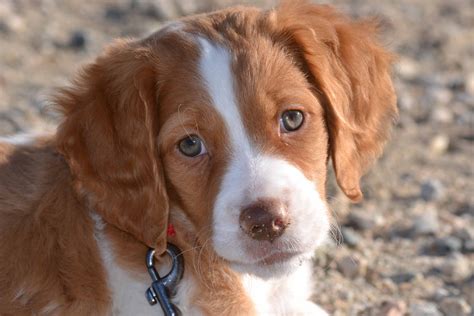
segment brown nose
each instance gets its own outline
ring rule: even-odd
[[[289,219],[285,208],[278,203],[267,201],[265,202],[261,202],[251,205],[243,210],[240,215],[240,225],[244,232],[248,234],[252,238],[256,240],[263,240],[272,241],[282,235],[289,224]]]

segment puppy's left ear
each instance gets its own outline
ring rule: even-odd
[[[56,102],[66,117],[58,129],[58,149],[64,155],[74,177],[76,189],[79,193],[88,198],[92,208],[102,216],[105,221],[130,234],[150,247],[156,248],[161,253],[166,247],[166,227],[168,219],[168,199],[156,142],[158,133],[157,66],[158,62],[150,43],[119,40],[111,45],[95,62],[85,67],[70,88],[63,89],[56,97]]]
[[[309,78],[315,84],[315,93],[324,99],[330,141],[329,146],[338,184],[345,194],[354,202],[363,198],[359,183],[361,177],[372,163],[381,153],[390,132],[392,124],[397,116],[396,97],[390,75],[394,55],[386,51],[377,41],[378,24],[374,20],[354,21],[339,13],[333,7],[311,4],[306,1],[286,1],[269,15],[279,31],[279,36],[298,52],[303,62],[303,67]]]

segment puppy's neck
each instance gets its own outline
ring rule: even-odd
[[[242,277],[230,268],[227,263],[218,257],[212,249],[212,245],[201,237],[196,234],[196,230],[193,226],[185,217],[184,213],[177,211],[171,212],[170,221],[174,228],[175,232],[172,236],[168,236],[168,241],[174,244],[181,249],[184,260],[184,276],[181,282],[186,285],[186,304],[197,308],[205,314],[213,315],[221,314],[244,315],[254,315],[255,311],[251,300],[247,295],[242,284]],[[102,243],[106,244],[112,254],[114,262],[122,270],[127,272],[130,277],[140,282],[151,282],[145,264],[145,259],[148,247],[129,234],[118,229],[112,225],[106,223],[95,213],[93,217],[98,229],[98,240],[102,239]],[[169,270],[169,258],[164,256],[156,258],[156,267],[161,274]],[[140,293],[143,297],[144,304],[146,304],[144,293]],[[181,288],[178,284],[178,297]]]

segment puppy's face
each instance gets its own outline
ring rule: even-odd
[[[310,255],[326,237],[329,229],[329,217],[325,199],[325,185],[328,159],[332,158],[340,188],[353,200],[360,199],[359,179],[369,164],[380,152],[387,135],[389,121],[396,112],[393,90],[389,75],[390,57],[373,39],[374,26],[369,23],[354,23],[329,8],[300,3],[294,6],[288,1],[286,6],[267,12],[239,8],[186,19],[170,26],[142,41],[117,44],[85,71],[76,89],[65,90],[58,100],[66,112],[66,119],[59,131],[60,149],[65,155],[81,189],[89,193],[96,202],[96,208],[108,222],[130,233],[150,246],[162,248],[169,209],[175,212],[184,212],[201,243],[212,246],[217,255],[229,262],[236,269],[266,277],[286,272]]]
[[[180,209],[184,210],[204,237],[211,240],[215,252],[241,270],[264,273],[276,270],[285,270],[303,258],[309,256],[325,237],[329,228],[328,212],[324,200],[324,191],[328,150],[328,136],[324,118],[324,110],[307,79],[287,49],[262,35],[254,38],[238,37],[218,43],[205,34],[188,35],[195,59],[186,66],[180,79],[169,78],[160,91],[163,121],[159,136],[160,150],[167,179]],[[166,34],[170,39],[181,34]]]

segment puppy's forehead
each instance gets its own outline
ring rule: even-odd
[[[249,151],[251,150],[243,124],[235,89],[235,77],[232,68],[232,56],[228,48],[216,43],[211,42],[210,40],[200,36],[198,39],[201,49],[201,56],[199,62],[199,70],[209,94],[213,105],[225,122],[233,145],[243,151]]]
[[[250,151],[248,144],[264,145],[271,143],[264,131],[275,127],[274,118],[279,110],[279,106],[286,103],[300,103],[294,92],[294,86],[306,88],[308,84],[303,74],[298,69],[284,46],[272,37],[271,27],[257,11],[250,10],[242,13],[226,12],[216,15],[210,15],[182,21],[177,25],[164,29],[165,48],[168,52],[166,58],[172,66],[168,68],[166,91],[177,91],[169,98],[174,105],[169,110],[175,113],[178,99],[179,106],[182,110],[189,106],[210,109],[221,117],[225,124],[231,141],[240,150]],[[202,104],[198,104],[196,100],[203,100]],[[194,100],[186,99],[190,97]]]

